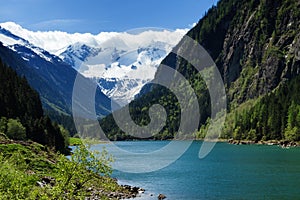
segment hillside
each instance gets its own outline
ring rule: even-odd
[[[48,117],[43,115],[42,105],[38,93],[30,87],[26,79],[18,77],[17,73],[0,61],[0,108],[1,106],[0,115],[0,135],[6,135],[9,139],[20,140],[31,140],[52,148],[63,153],[69,153],[68,144],[68,134],[64,128],[53,122]]]
[[[110,165],[111,159],[105,150],[99,153],[88,151],[85,146],[81,146],[74,150],[72,155],[69,159],[63,155],[54,152],[40,144],[33,142],[7,140],[0,134],[0,199],[66,199],[118,199],[133,198],[138,196],[138,192],[140,188],[126,185],[120,186],[115,179],[108,177],[111,173],[111,169]]]
[[[227,120],[222,134],[222,138],[246,139],[258,141],[263,140],[299,140],[299,130],[300,125],[299,110],[299,91],[296,89],[299,83],[299,67],[300,59],[299,55],[300,39],[300,2],[295,0],[261,0],[221,0],[217,5],[209,10],[193,29],[186,34],[201,44],[208,52],[217,65],[223,79],[227,95]],[[149,109],[153,104],[158,103],[164,106],[168,114],[166,125],[158,135],[152,137],[156,139],[172,139],[177,132],[180,119],[180,106],[177,99],[169,90],[157,85],[153,85],[148,93],[144,94],[129,105],[129,109],[135,122],[140,125],[147,125],[150,121],[148,114]],[[171,53],[163,60],[162,64],[172,67],[181,73],[190,83],[197,95],[201,114],[199,130],[192,136],[199,139],[204,137],[207,126],[210,122],[211,112],[210,96],[203,78],[193,66],[181,57]],[[111,139],[126,139],[130,138],[116,126],[112,114],[100,122],[102,127]],[[176,49],[193,53],[193,46],[186,47],[180,42]],[[165,76],[158,70],[156,78]]]

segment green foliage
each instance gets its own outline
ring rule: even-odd
[[[284,135],[286,140],[291,141],[299,141],[300,139],[300,105],[295,103],[294,101],[293,101],[288,110],[288,115],[287,126],[285,130],[285,134]]]
[[[70,136],[74,136],[77,132],[74,122],[73,117],[65,114],[54,111],[48,110],[46,110],[45,113],[45,115],[49,116],[51,120],[61,125],[68,131]]]
[[[60,155],[56,164],[55,175],[56,182],[55,186],[46,189],[44,194],[41,195],[41,197],[45,197],[53,199],[69,199],[73,198],[78,199],[82,199],[88,195],[87,186],[96,179],[100,182],[105,179],[101,176],[106,176],[111,174],[111,168],[110,163],[112,162],[112,158],[108,154],[105,148],[101,153],[96,151],[92,152],[84,145],[80,145],[74,151],[69,161],[64,155]]]
[[[7,199],[35,199],[31,195],[36,188],[36,181],[38,180],[37,176],[30,175],[26,172],[28,169],[28,165],[24,162],[24,158],[18,153],[13,154],[10,158],[5,158],[1,152],[0,155],[0,199],[6,200]]]
[[[231,86],[228,93],[229,99],[231,99],[231,109],[233,109],[241,104],[241,102],[244,102],[247,95],[247,94],[251,93],[255,93],[255,84],[252,84],[253,78],[258,71],[258,67],[253,67],[249,65],[244,67],[241,72],[240,76]]]
[[[69,140],[69,145],[72,146],[77,146],[82,144],[82,140],[80,138],[74,137],[70,137]]]
[[[36,184],[42,176],[48,175],[54,167],[53,159],[55,161],[55,155],[50,152],[46,152],[44,147],[36,143],[26,143],[26,145],[15,143],[9,144],[0,144],[0,199],[6,200],[7,199],[36,199],[36,194],[40,193],[40,189]],[[5,143],[5,139],[3,142]]]
[[[104,148],[102,152],[91,151],[83,145],[78,146],[73,153],[68,159],[63,155],[49,151],[43,146],[36,143],[31,143],[19,142],[21,143],[0,144],[0,199],[61,199],[84,199],[90,195],[89,187],[105,193],[100,192],[99,195],[101,199],[107,199],[106,193],[112,192],[110,191],[129,193],[129,191],[125,190],[121,187],[112,179],[107,176],[111,174],[111,165],[112,159]],[[51,184],[47,184],[42,187],[36,183],[41,182],[44,177],[48,177],[53,180]]]
[[[5,117],[1,117],[0,122],[0,132],[5,133],[7,132],[7,118]]]
[[[7,123],[7,129],[6,134],[10,139],[19,140],[24,140],[26,137],[26,130],[24,126],[17,120],[13,119],[9,119]]]
[[[261,140],[277,140],[300,141],[300,95],[299,91],[300,83],[300,75],[294,79],[281,85],[280,87],[269,94],[251,103],[247,106],[243,105],[239,106],[233,113],[229,113],[223,135],[224,138],[232,138],[237,140],[244,139],[256,141]]]
[[[4,65],[0,59],[0,105],[1,109],[0,111],[0,115],[9,118],[20,118],[21,122],[25,121],[26,119],[31,118],[35,119],[43,116],[43,112],[41,102],[38,93],[31,88],[25,78],[21,78],[10,68]]]

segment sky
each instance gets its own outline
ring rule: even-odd
[[[211,6],[217,3],[217,0],[58,0],[8,0],[1,2],[0,13],[0,22],[5,22],[10,21],[18,23],[23,27],[35,31],[52,31],[56,30],[71,33],[87,33],[97,34],[101,32],[122,32],[137,28],[154,27],[167,29],[171,30],[185,28],[191,28],[193,24],[197,22]]]

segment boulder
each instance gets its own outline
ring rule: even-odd
[[[159,194],[158,196],[158,200],[162,200],[168,198],[163,194]]]

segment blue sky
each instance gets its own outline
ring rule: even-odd
[[[198,21],[209,8],[214,4],[216,4],[217,0],[59,0],[8,0],[1,2],[0,13],[1,22],[12,21],[17,23],[28,29],[37,31],[38,30],[44,31],[55,30],[65,31],[70,33],[79,32],[81,33],[88,32],[96,34],[103,31],[124,31],[136,28],[149,27],[155,27],[171,29],[182,28],[191,28],[188,26]]]

